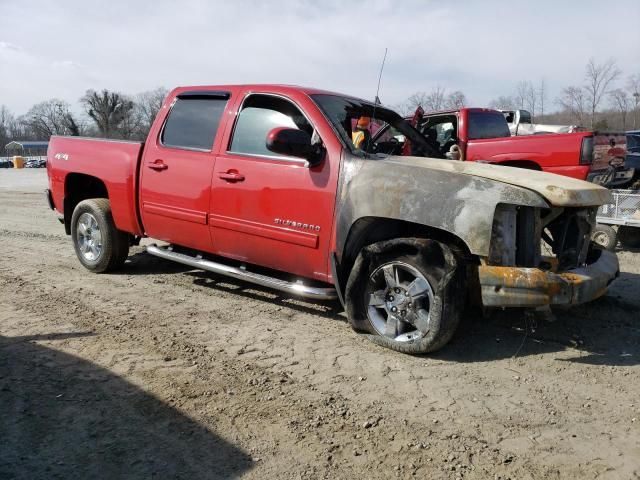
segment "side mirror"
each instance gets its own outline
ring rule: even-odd
[[[310,135],[302,130],[283,127],[278,127],[273,129],[267,134],[266,141],[266,146],[269,151],[283,155],[296,157],[306,159],[310,167],[320,164],[325,154],[325,148],[320,144],[312,144],[312,140]]]

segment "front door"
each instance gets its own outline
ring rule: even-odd
[[[251,263],[325,281],[328,279],[328,253],[331,234],[337,177],[336,172],[332,172],[328,156],[317,166],[310,168],[304,159],[276,155],[265,147],[268,131],[277,127],[297,128],[317,136],[314,127],[300,108],[288,99],[281,96],[253,93],[246,96],[240,107],[227,145],[223,146],[217,159],[212,181],[211,213],[209,217],[215,251],[220,254]]]
[[[211,240],[207,220],[211,193],[210,184],[215,162],[214,142],[229,95],[223,92],[204,92],[198,91],[179,94],[168,115],[161,131],[156,134],[156,141],[145,146],[141,167],[140,207],[145,233],[153,238],[201,250],[211,250]]]

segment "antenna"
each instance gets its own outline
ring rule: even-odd
[[[383,58],[380,70],[379,75],[374,103],[373,111],[371,120],[371,124],[373,124],[375,120],[375,116],[377,105],[381,103],[379,97],[379,93],[382,75],[386,59],[388,49],[385,47],[384,55]],[[369,148],[369,142],[372,140],[369,137],[368,142],[366,147],[367,151]]]
[[[388,49],[385,46],[385,50],[380,70],[379,75],[375,99],[375,104],[380,103],[379,100],[379,92],[381,81],[381,79],[386,59]]]

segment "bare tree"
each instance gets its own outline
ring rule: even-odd
[[[413,94],[409,96],[405,103],[403,114],[408,114],[413,112],[419,106],[425,107],[426,103],[428,94],[424,91],[420,91]]]
[[[141,132],[145,137],[153,123],[154,119],[161,108],[164,101],[169,92],[166,88],[160,87],[153,90],[144,92],[137,95],[136,98],[135,107],[140,117],[142,132]]]
[[[467,105],[467,100],[465,95],[461,90],[456,90],[447,95],[445,103],[445,108],[454,109],[458,109],[462,108]]]
[[[494,109],[503,110],[510,110],[515,109],[517,103],[513,96],[500,96],[489,103],[489,107]]]
[[[538,93],[533,86],[532,82],[527,82],[526,95],[526,104],[527,108],[530,112],[532,117],[532,122],[534,119],[536,114],[536,110],[538,99]]]
[[[586,83],[584,87],[590,111],[590,127],[594,129],[596,112],[603,98],[609,91],[610,85],[620,76],[621,72],[617,67],[614,59],[612,58],[601,64],[597,64],[592,57],[587,64],[585,76]]]
[[[124,139],[132,139],[143,140],[146,135],[146,129],[140,111],[136,108],[137,104],[134,103],[132,108],[124,113],[122,119],[117,128],[118,136]]]
[[[610,100],[612,105],[620,114],[622,122],[622,126],[623,130],[626,130],[626,123],[627,115],[632,105],[631,99],[625,90],[619,88],[611,91],[609,93]]]
[[[427,95],[426,101],[424,105],[425,111],[434,111],[441,110],[445,108],[445,88],[437,86]]]
[[[30,130],[35,138],[42,139],[47,139],[52,135],[60,135],[79,134],[79,130],[71,112],[68,103],[57,99],[53,99],[39,103],[33,106],[24,117],[23,121]]]
[[[640,113],[640,74],[629,75],[627,82],[627,89],[631,97],[633,97],[634,112],[633,113],[633,127],[634,129],[640,126],[638,122],[638,117]]]
[[[529,95],[530,89],[530,83],[526,81],[522,80],[517,83],[516,88],[515,95],[514,97],[517,104],[520,109],[524,109]]]
[[[4,150],[5,145],[11,141],[10,131],[11,125],[14,121],[13,115],[5,105],[0,105],[0,152]]]
[[[570,86],[563,89],[560,96],[557,100],[557,102],[565,111],[571,115],[572,119],[579,125],[584,125],[584,121],[587,108],[586,92],[580,86]]]
[[[405,113],[413,112],[419,105],[426,111],[433,111],[445,109],[445,88],[438,86],[429,92],[425,92],[423,91],[414,93],[407,99],[406,104]]]
[[[88,90],[80,100],[83,105],[88,116],[94,121],[99,132],[104,137],[118,136],[122,133],[118,131],[126,119],[127,121],[134,107],[134,102],[121,93],[109,91],[105,89],[100,92],[92,90]],[[128,126],[125,134],[128,133]]]
[[[16,118],[12,116],[9,121],[8,126],[9,136],[11,140],[20,140],[33,139],[34,137],[26,123],[26,118],[24,115]]]
[[[537,94],[538,94],[540,109],[540,116],[544,116],[544,107],[546,100],[546,84],[544,79],[543,77],[540,81],[540,82]]]
[[[79,123],[71,113],[72,112],[68,112],[64,114],[62,121],[64,125],[68,132],[68,135],[75,136],[79,136],[83,134],[83,125]]]

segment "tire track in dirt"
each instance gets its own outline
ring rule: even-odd
[[[11,199],[11,208],[0,208],[0,303],[14,310],[0,310],[0,328],[13,336],[24,329],[34,333],[46,333],[54,327],[93,332],[95,336],[64,340],[51,345],[107,368],[194,419],[256,459],[245,478],[380,478],[417,476],[429,478],[594,478],[631,478],[639,466],[640,449],[637,400],[640,389],[637,383],[638,324],[633,307],[640,295],[634,276],[640,266],[633,263],[619,294],[565,314],[554,324],[540,326],[529,334],[517,358],[511,358],[523,342],[522,319],[512,314],[483,322],[468,322],[450,347],[431,357],[408,357],[378,348],[351,331],[337,306],[289,299],[270,291],[164,262],[134,248],[123,272],[112,275],[91,275],[79,265],[62,227],[41,204],[40,196],[20,196],[0,192],[0,199]]]

